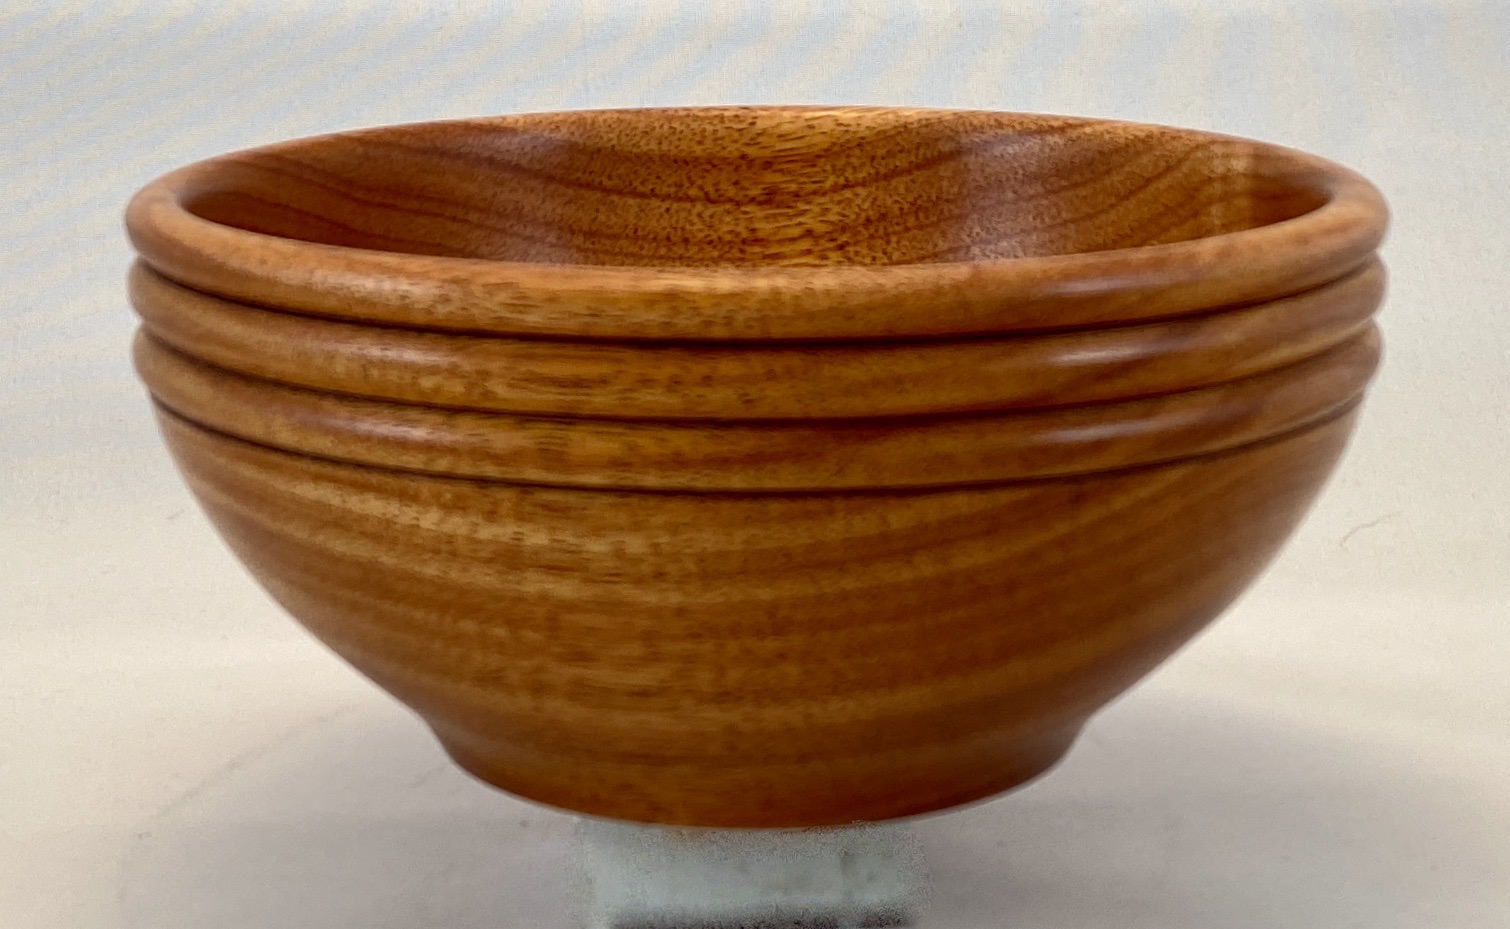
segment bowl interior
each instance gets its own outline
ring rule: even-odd
[[[1253,143],[1165,128],[1029,115],[886,109],[722,108],[604,111],[494,118],[387,128],[312,139],[228,156],[184,194],[183,206],[201,218],[241,229],[314,243],[404,253],[538,263],[634,266],[883,265],[1066,254],[1161,244],[1237,231],[1294,218],[1322,206],[1327,194],[1285,172],[1284,157]]]

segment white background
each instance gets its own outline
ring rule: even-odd
[[[738,102],[912,103],[1121,116],[1246,134],[1315,151],[1355,166],[1379,183],[1394,206],[1385,362],[1351,452],[1311,517],[1269,573],[1222,622],[1096,721],[1067,763],[1039,783],[995,803],[920,823],[938,880],[931,927],[1510,927],[1510,310],[1505,295],[1510,242],[1510,5],[1497,0],[842,3],[837,0],[318,3],[268,0],[0,5],[0,924],[10,929],[120,927],[570,927],[573,919],[566,816],[511,800],[459,775],[413,718],[318,647],[261,594],[214,536],[171,470],[125,357],[133,321],[121,289],[129,255],[117,219],[126,197],[149,178],[193,158],[292,136],[392,121],[579,106]]]

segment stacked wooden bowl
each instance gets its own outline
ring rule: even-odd
[[[1338,459],[1377,359],[1384,205],[1369,183],[1330,162],[1259,143],[1166,128],[1057,117],[904,109],[718,108],[546,114],[393,127],[292,142],[204,161],[156,180],[131,202],[127,225],[141,256],[129,284],[143,323],[135,355],[174,456],[217,527],[266,588],[321,640],[422,715],[460,765],[505,790],[577,811],[643,821],[716,826],[804,826],[897,818],[985,798],[1041,773],[1066,751],[1085,720],[1214,618],[1276,552]]]

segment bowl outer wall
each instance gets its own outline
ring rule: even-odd
[[[1078,477],[926,492],[765,495],[584,491],[417,475],[319,460],[224,437],[163,412],[163,434],[190,486],[233,549],[266,588],[315,635],[428,721],[452,755],[477,777],[515,794],[581,813],[664,823],[727,827],[796,827],[879,820],[930,812],[989,797],[1040,773],[1062,755],[1087,717],[1159,663],[1222,610],[1267,562],[1303,514],[1343,449],[1355,417],[1349,409],[1320,424],[1235,450],[1170,464]]]
[[[152,336],[185,354],[233,371],[313,390],[447,408],[540,415],[630,419],[721,419],[732,420],[866,418],[970,412],[1100,402],[1201,387],[1281,367],[1331,348],[1365,328],[1383,296],[1385,273],[1377,258],[1343,279],[1294,296],[1238,309],[1130,326],[1047,334],[901,343],[695,345],[530,339],[407,330],[305,316],[235,303],[175,284],[139,262],[130,275],[131,300]]]
[[[207,428],[286,450],[349,462],[436,474],[546,485],[624,489],[768,492],[951,486],[1037,478],[1136,466],[1214,452],[1284,433],[1321,419],[1356,400],[1372,376],[1381,353],[1378,331],[1371,326],[1347,342],[1293,365],[1202,389],[1103,404],[949,417],[839,421],[807,420],[768,423],[625,421],[536,417],[439,409],[350,398],[245,377],[186,357],[143,332],[134,348],[137,367],[159,404]]]

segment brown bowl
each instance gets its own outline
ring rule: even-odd
[[[1044,116],[887,109],[722,108],[534,115],[381,129],[284,144],[189,166],[149,186],[130,205],[127,224],[143,258],[130,283],[144,326],[135,350],[170,449],[211,518],[258,579],[314,634],[422,715],[461,765],[495,786],[569,809],[629,819],[709,826],[812,826],[921,814],[996,794],[1040,773],[1064,753],[1087,718],[1216,617],[1279,548],[1336,462],[1377,359],[1383,205],[1368,183],[1338,166],[1282,148],[1180,130]]]

